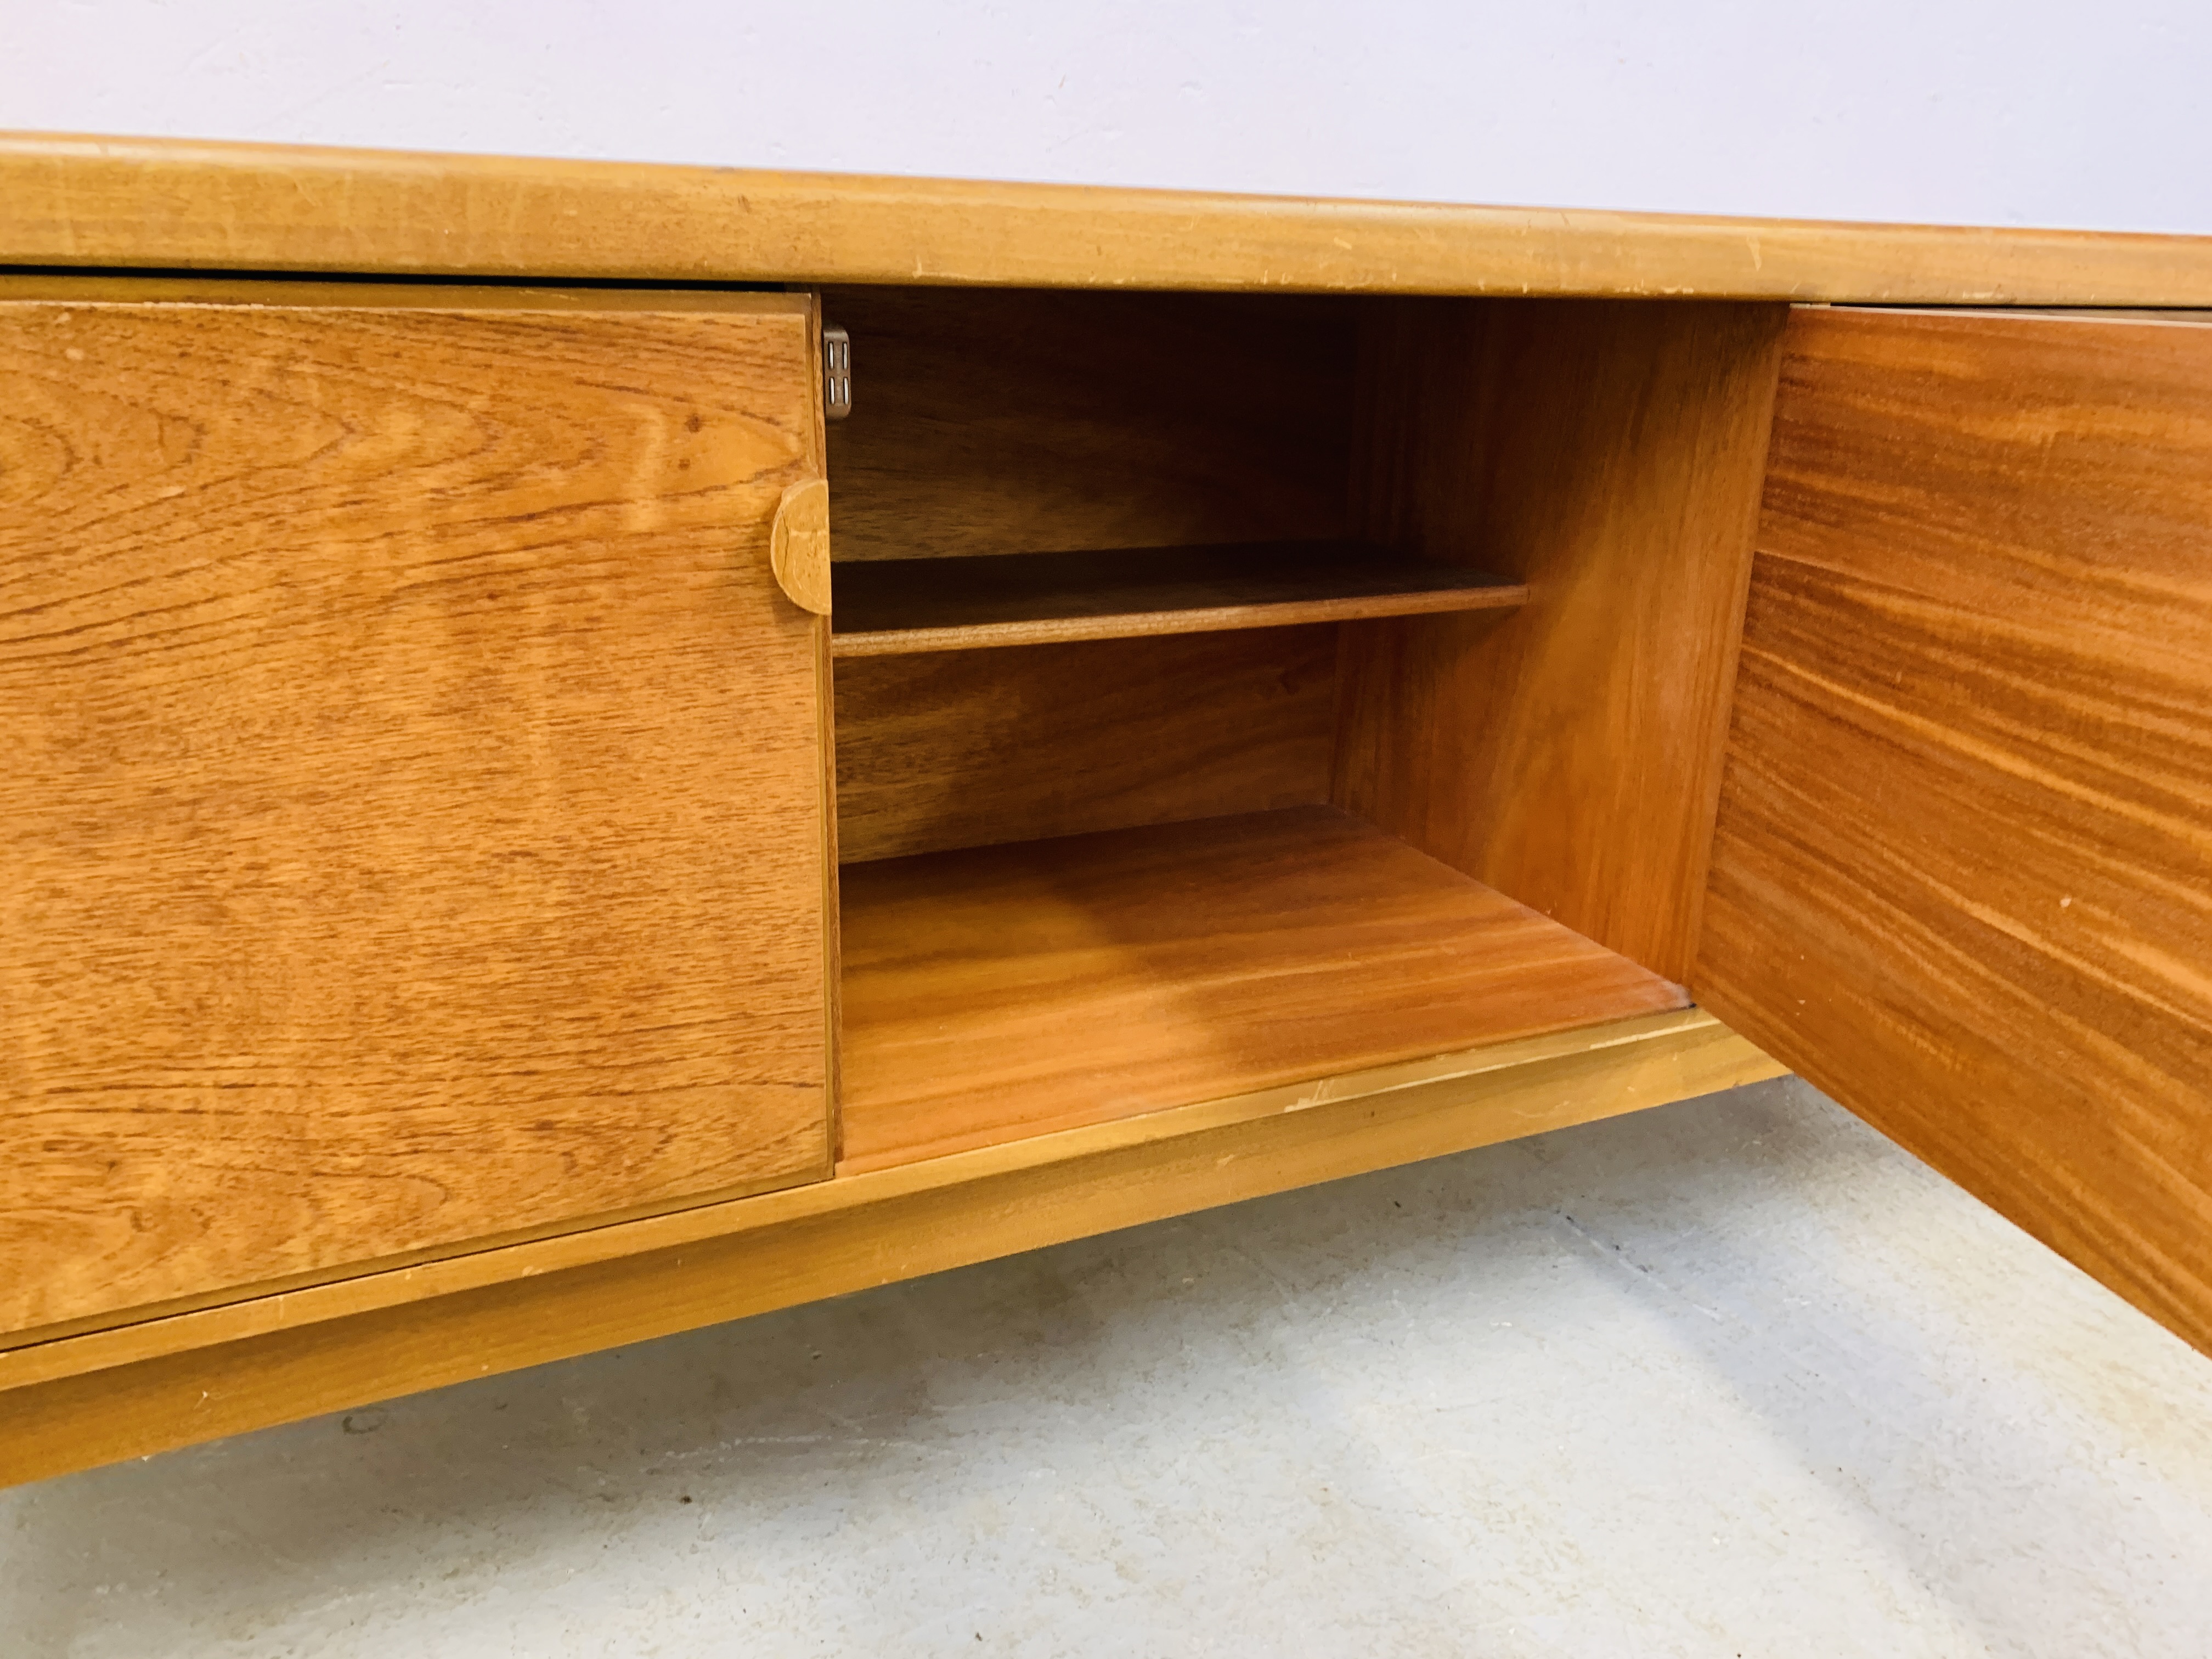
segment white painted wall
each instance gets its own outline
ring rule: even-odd
[[[0,0],[0,127],[1390,198],[1790,216],[2212,232],[2212,0],[1058,0],[1054,3],[712,0]]]

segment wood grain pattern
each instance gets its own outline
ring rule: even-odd
[[[1681,990],[1332,807],[1315,807],[847,866],[842,883],[844,1046],[842,1174],[1316,1077],[1687,1005]]]
[[[1326,802],[1334,718],[1337,630],[1321,627],[841,660],[835,672],[839,753],[837,810],[843,857],[854,861]]]
[[[1772,306],[1402,302],[1377,316],[1363,365],[1360,501],[1364,535],[1431,556],[1492,568],[1526,582],[1530,598],[1517,612],[1346,625],[1335,799],[1438,858],[1671,980],[1686,975],[1701,900],[1784,310]]]
[[[2212,242],[2204,238],[1773,220],[1259,197],[61,135],[0,135],[0,259],[21,264],[708,280],[1121,287],[1944,303],[2212,306]]]
[[[1350,430],[1354,315],[1347,302],[1296,298],[845,289],[824,292],[824,314],[852,332],[859,366],[854,416],[829,428],[830,471],[836,487],[835,556],[838,562],[1330,538],[1344,535],[1346,459]]]
[[[1792,319],[1696,988],[1719,1012],[1838,1098],[2207,1352],[2212,1352],[2212,328],[2059,319],[1825,313]]]
[[[1442,1063],[1182,1109],[476,1255],[0,1355],[0,1485],[26,1481],[465,1379],[638,1340],[1266,1194],[1638,1109],[1777,1074],[1772,1060],[1693,1009],[1497,1046]]]
[[[962,558],[872,561],[849,565],[838,581],[842,612],[832,638],[835,655],[852,657],[1272,627],[1370,617],[1510,608],[1525,600],[1526,588],[1492,574],[1356,543],[1320,542],[1005,555]]]
[[[134,303],[63,281],[0,289],[0,725],[11,750],[0,790],[0,1329],[21,1330],[807,1177],[825,1169],[823,832],[814,622],[781,599],[767,566],[768,519],[785,483],[820,466],[804,296],[659,295],[649,308],[367,287],[170,289],[205,303]]]

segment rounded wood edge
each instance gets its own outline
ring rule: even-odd
[[[1778,220],[1235,195],[53,134],[0,134],[0,262],[26,264],[514,276],[1814,301],[1966,305],[2212,306],[2212,237]]]

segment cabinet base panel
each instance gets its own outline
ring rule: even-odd
[[[860,1172],[1301,1081],[1320,1090],[1370,1068],[1687,1006],[1685,990],[1338,808],[1312,806],[887,860],[847,868],[842,890],[843,1043],[840,1174]]]
[[[1632,1018],[1396,1066],[1316,1086],[1285,1086],[742,1200],[0,1354],[0,1485],[21,1483],[862,1289],[1252,1197],[1547,1131],[1779,1075],[1784,1068],[1700,1010]]]

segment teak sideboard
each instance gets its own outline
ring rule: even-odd
[[[27,1480],[1797,1071],[2199,1346],[2212,1349],[2212,240],[1297,201],[26,136],[0,142],[0,1476]]]

